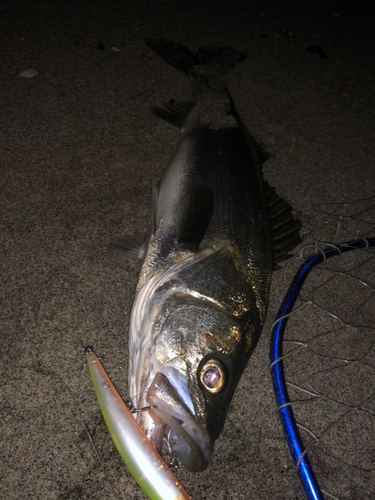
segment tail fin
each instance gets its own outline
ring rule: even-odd
[[[200,49],[195,53],[191,51],[181,44],[163,39],[152,39],[148,38],[144,41],[149,47],[167,62],[184,73],[191,74],[192,70],[194,66],[212,66],[218,72],[223,74],[235,66],[239,62],[245,59],[247,54],[231,48],[223,47],[205,47]]]

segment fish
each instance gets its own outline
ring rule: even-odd
[[[258,342],[266,316],[272,270],[301,241],[299,234],[300,222],[294,218],[291,206],[285,201],[263,180],[261,165],[267,158],[264,148],[249,132],[240,118],[223,79],[224,74],[247,56],[244,52],[224,47],[206,47],[194,52],[178,43],[162,39],[145,39],[146,45],[164,61],[186,74],[192,83],[193,101],[173,102],[152,109],[156,118],[180,131],[181,136],[176,149],[159,182],[152,182],[152,219],[150,231],[142,235],[121,237],[110,242],[109,249],[143,260],[130,320],[129,341],[129,397],[136,408],[144,410],[136,413],[137,422],[157,451],[169,452],[191,471],[205,471],[213,452],[214,443],[222,431],[230,403],[242,373]]]

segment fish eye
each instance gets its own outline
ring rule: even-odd
[[[211,359],[205,363],[200,372],[200,380],[205,389],[213,394],[217,394],[224,387],[226,380],[226,372],[224,367],[222,363],[217,360]]]

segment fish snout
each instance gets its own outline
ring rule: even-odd
[[[162,372],[157,372],[147,394],[147,403],[153,407],[149,411],[151,417],[154,421],[154,430],[152,434],[149,438],[154,443],[155,447],[161,449],[161,440],[164,438],[168,443],[173,455],[176,455],[182,464],[191,470],[196,471],[201,471],[206,469],[212,450],[210,439],[206,431],[187,407],[167,378]]]

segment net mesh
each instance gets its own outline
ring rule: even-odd
[[[301,436],[321,488],[326,498],[361,500],[375,498],[375,248],[368,248],[338,255],[318,265],[312,270],[303,286],[287,324],[283,343],[284,367],[289,397]],[[308,240],[299,257],[292,259],[284,269],[284,278],[289,284],[304,259],[326,247],[362,238],[375,237],[375,198],[348,203],[316,205],[314,210],[318,223],[313,225],[322,228]]]

